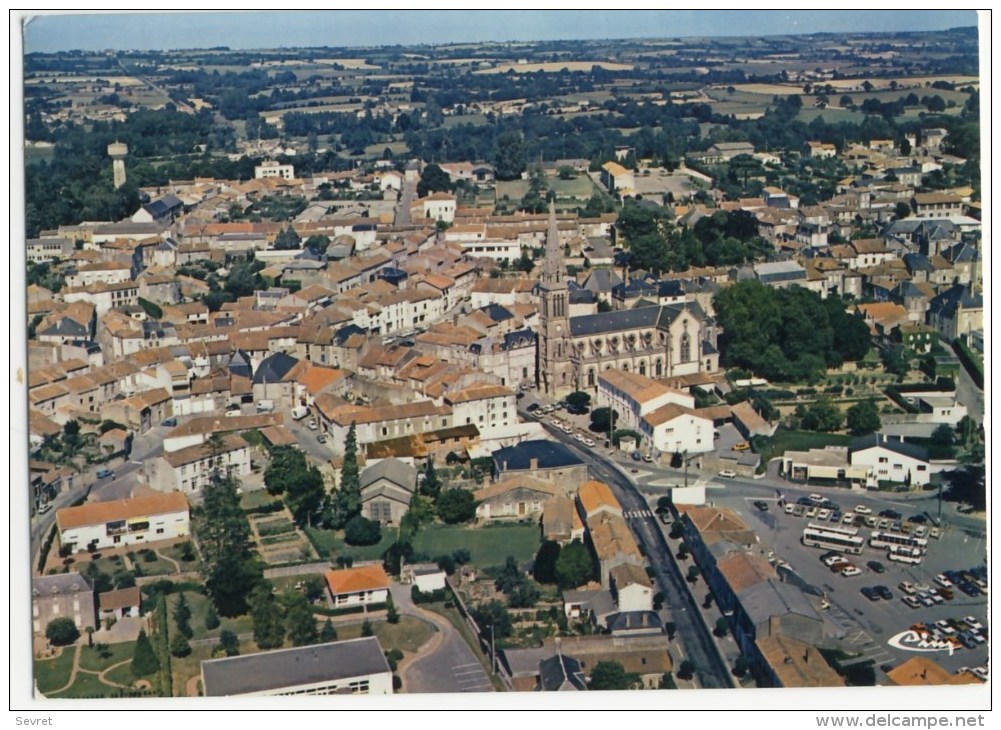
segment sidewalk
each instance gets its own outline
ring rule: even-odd
[[[725,618],[713,598],[707,609],[705,601],[706,597],[712,594],[701,573],[694,582],[687,580],[688,567],[696,564],[690,554],[685,561],[678,561],[688,589],[702,612],[706,623],[710,628],[713,642],[715,643],[729,668],[732,670],[741,654],[728,625],[727,634],[723,637],[716,636],[714,630],[718,619]],[[665,529],[665,541],[671,550],[673,555],[677,555],[678,549],[682,541],[680,537],[676,539],[671,538],[669,529]],[[693,681],[678,680],[676,667],[674,675],[680,689],[686,686],[695,686]],[[739,687],[744,686],[740,678],[733,677],[734,683]],[[651,501],[651,509],[656,508],[656,501]]]

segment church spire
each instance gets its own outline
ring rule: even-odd
[[[550,201],[549,221],[545,249],[545,255],[542,276],[543,285],[551,289],[565,284],[565,267],[562,247],[558,229],[554,203]]]

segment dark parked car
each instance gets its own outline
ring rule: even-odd
[[[642,460],[642,455],[640,451],[636,451],[632,452],[631,457],[634,461],[638,461]]]
[[[879,512],[879,516],[893,520],[898,520],[902,518],[902,514],[892,509],[886,509]]]
[[[883,599],[888,601],[893,599],[893,593],[887,586],[879,585],[874,587],[874,589],[879,595]]]
[[[919,524],[926,524],[928,520],[926,516],[919,514],[910,516],[907,521],[912,523]]]
[[[859,590],[867,599],[874,602],[879,600],[881,597],[879,593],[875,588],[871,587],[864,587]]]
[[[872,560],[867,563],[867,567],[868,567],[874,572],[879,574],[883,573],[887,570],[884,565],[878,561]]]
[[[768,503],[760,500],[752,502],[754,506],[761,511],[768,511],[769,509]]]
[[[539,407],[540,407],[538,403],[532,403],[527,406],[526,411],[529,412],[533,412],[539,409]]]
[[[974,584],[965,581],[961,581],[955,586],[965,594],[971,597],[976,597],[982,594],[981,593],[980,589]]]
[[[114,476],[114,472],[110,469],[106,468],[100,468],[96,473],[96,477],[99,479],[103,479]]]
[[[801,497],[797,500],[797,504],[805,506],[816,506],[814,502],[808,497]]]

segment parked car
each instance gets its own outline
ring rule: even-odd
[[[652,455],[648,454],[647,454],[643,456],[643,461],[647,463],[652,463],[653,459]]]
[[[811,502],[815,504],[819,504],[823,502],[825,498],[821,494],[817,493],[811,493],[808,497]]]
[[[732,446],[732,450],[737,451],[744,451],[750,449],[750,444],[747,442],[740,442]]]
[[[791,504],[787,504],[784,508],[784,510],[785,514],[789,515],[793,514],[796,506]]]
[[[822,508],[818,512],[817,519],[821,521],[825,521],[829,520],[831,513],[830,509]]]
[[[976,648],[977,643],[969,632],[962,632],[957,635],[958,640],[962,643],[962,645],[968,649]]]
[[[634,461],[640,461],[642,460],[642,456],[641,452],[637,450],[632,452],[631,457]]]
[[[902,518],[901,514],[895,510],[891,509],[885,509],[879,512],[879,516],[887,518],[893,520],[898,520]]]
[[[540,407],[538,403],[531,403],[526,407],[526,411],[529,412],[533,412],[539,409]]]
[[[161,426],[168,427],[177,427],[178,422],[176,417],[170,417],[161,422]]]
[[[948,620],[944,619],[940,619],[934,623],[938,627],[940,631],[946,635],[951,635],[956,633],[956,629],[952,626]]]
[[[808,519],[812,519],[816,517],[818,513],[818,509],[815,507],[809,507],[806,512],[806,516]]]
[[[868,515],[872,513],[872,510],[868,507],[864,505],[856,505],[854,509],[855,513],[864,515]]]
[[[797,498],[797,505],[810,506],[814,504],[812,500],[808,497],[803,497]]]
[[[864,587],[859,590],[867,599],[874,602],[880,600],[881,596],[875,589],[874,587]]]
[[[914,584],[905,581],[899,584],[898,587],[904,594],[909,595],[913,595],[917,592]]]
[[[874,587],[874,588],[884,600],[893,600],[893,594],[891,590],[886,586],[882,585],[878,585]]]
[[[106,468],[100,468],[96,473],[96,478],[101,479],[109,478],[114,476],[113,470]]]
[[[955,586],[967,596],[974,597],[981,595],[981,592],[978,587],[973,584],[966,581],[961,581]]]
[[[945,588],[949,588],[954,585],[952,581],[947,577],[943,574],[939,574],[934,578],[934,582]]]
[[[835,511],[831,514],[830,521],[832,523],[840,523],[842,519],[842,513],[839,511]]]
[[[853,523],[855,519],[855,514],[852,512],[847,512],[844,516],[841,523],[849,525]]]
[[[826,566],[831,567],[841,564],[842,565],[848,564],[848,560],[844,556],[837,554],[823,557],[823,561]]]
[[[327,439],[325,434],[321,432],[317,436],[317,441],[322,444],[325,443]]]
[[[769,506],[768,503],[761,500],[753,501],[753,505],[759,510],[765,512],[769,510]]]
[[[841,575],[845,577],[854,577],[862,574],[862,571],[858,567],[849,564],[840,570]]]
[[[934,602],[930,597],[927,592],[922,591],[916,594],[915,596],[920,603],[926,607],[931,607],[935,605]]]
[[[886,572],[886,568],[881,562],[874,560],[867,562],[867,567],[875,573],[880,574]]]
[[[947,601],[953,600],[955,595],[953,588],[943,588],[941,587],[936,589],[936,591],[941,597]]]
[[[927,517],[921,514],[915,514],[908,518],[908,522],[916,524],[927,524]]]
[[[921,603],[912,595],[903,595],[902,600],[905,604],[914,609],[920,607]]]
[[[967,616],[962,619],[970,628],[979,631],[983,629],[983,625],[977,620],[972,616]]]
[[[314,431],[318,429],[318,424],[316,419],[310,419],[307,423],[307,428]]]
[[[728,469],[724,469],[719,472],[719,476],[726,478],[735,478],[737,473],[733,470]],[[786,507],[792,507],[790,505]]]

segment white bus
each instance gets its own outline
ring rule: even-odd
[[[841,532],[835,532],[824,529],[817,529],[810,526],[803,530],[801,541],[805,546],[814,547],[848,553],[857,555],[862,553],[865,538],[857,535],[847,535]]]
[[[823,523],[815,523],[811,522],[806,526],[809,529],[838,534],[851,537],[858,535],[859,528],[851,526],[845,526]]]
[[[887,558],[892,561],[913,565],[917,565],[921,563],[923,559],[923,555],[921,549],[901,546],[893,546],[888,549]]]
[[[926,552],[928,545],[927,539],[901,533],[882,531],[877,530],[872,533],[869,541],[869,545],[874,548],[889,549],[896,547],[915,549],[919,551],[922,555]]]

